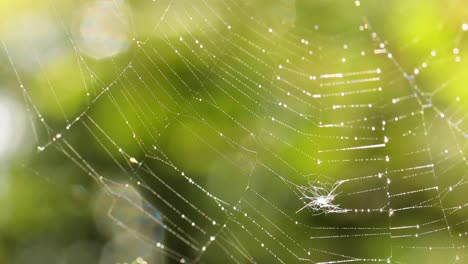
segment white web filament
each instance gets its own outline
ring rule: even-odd
[[[297,187],[303,196],[300,200],[306,200],[307,202],[303,207],[296,211],[296,213],[300,212],[306,208],[310,208],[314,214],[344,213],[348,210],[341,208],[339,204],[334,204],[334,200],[339,193],[336,193],[337,189],[344,182],[339,181],[332,185],[324,183],[317,182],[309,183],[309,186],[303,186]]]

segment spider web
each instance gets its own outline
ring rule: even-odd
[[[128,232],[163,257],[161,261],[185,263],[223,261],[238,263],[290,263],[297,262],[326,263],[363,262],[409,263],[416,262],[454,262],[466,259],[466,200],[463,194],[466,182],[467,114],[464,83],[467,66],[464,60],[464,37],[467,26],[460,21],[454,29],[450,23],[430,32],[450,32],[449,43],[417,38],[401,48],[401,34],[378,19],[379,14],[363,14],[364,2],[341,3],[354,17],[335,31],[309,17],[307,3],[290,1],[267,2],[194,0],[190,1],[136,1],[132,7],[145,10],[149,14],[129,11],[133,38],[127,53],[100,62],[89,58],[82,53],[63,14],[51,7],[66,36],[67,47],[74,52],[67,67],[73,77],[69,84],[79,88],[75,95],[85,102],[67,111],[68,91],[61,91],[63,83],[53,78],[53,70],[44,68],[35,81],[22,71],[8,42],[2,42],[7,67],[23,96],[37,147],[36,164],[56,165],[59,161],[73,164],[77,174],[90,176],[102,188],[108,199],[98,210],[119,227],[119,232]],[[44,94],[53,98],[53,104],[44,103]],[[438,23],[447,23],[445,16]],[[45,62],[39,56],[36,63]]]

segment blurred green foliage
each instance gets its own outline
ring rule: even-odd
[[[244,187],[249,186],[282,210],[296,211],[300,204],[296,196],[288,192],[288,185],[274,177],[267,167],[295,182],[307,185],[301,173],[313,171],[309,178],[337,180],[366,175],[377,166],[364,163],[338,163],[320,167],[308,157],[320,150],[340,146],[336,139],[326,137],[340,135],[336,129],[328,132],[283,112],[270,102],[285,97],[286,86],[276,85],[277,65],[290,58],[293,71],[282,74],[281,78],[300,87],[310,87],[308,78],[299,79],[294,71],[306,73],[354,72],[380,66],[384,72],[384,84],[390,95],[413,95],[409,92],[412,83],[428,94],[432,103],[446,110],[457,98],[465,105],[458,111],[466,111],[467,62],[455,63],[452,57],[455,43],[463,55],[467,40],[459,30],[467,15],[462,1],[402,1],[362,1],[358,9],[352,1],[257,1],[236,3],[169,1],[127,0],[131,29],[128,50],[112,58],[97,60],[81,54],[74,42],[77,10],[90,1],[7,1],[0,2],[0,37],[13,61],[22,53],[19,43],[41,41],[11,34],[23,26],[21,18],[28,15],[51,18],[63,33],[62,42],[55,45],[66,51],[48,62],[31,57],[34,71],[11,67],[7,54],[0,55],[0,86],[30,107],[37,136],[34,147],[48,145],[44,152],[23,151],[4,163],[8,170],[8,188],[0,201],[0,263],[16,263],[33,260],[27,257],[32,247],[39,244],[57,253],[53,261],[60,263],[74,263],[67,255],[74,244],[83,242],[95,251],[89,257],[89,261],[103,261],[99,252],[114,238],[96,226],[96,218],[108,217],[109,205],[94,211],[99,176],[121,183],[143,180],[176,208],[188,206],[162,187],[155,174],[204,211],[226,221],[216,206],[174,170],[158,159],[167,159],[213,194],[232,204],[248,194]],[[434,49],[443,60],[434,61],[427,70],[408,82],[403,73],[389,60],[369,55],[352,64],[318,59],[312,63],[302,62],[296,54],[308,54],[296,43],[301,38],[309,40],[317,53],[325,49],[329,55],[342,52],[342,41],[347,41],[357,49],[372,50],[374,43],[357,29],[368,22],[408,75],[427,60]],[[353,243],[337,239],[313,241],[285,221],[281,227],[300,244],[326,249],[345,255],[375,253],[376,258],[389,255],[388,241],[358,240]],[[359,115],[391,117],[418,111],[420,107],[415,99],[396,108],[387,107],[389,97],[379,104],[383,107],[329,114],[321,110],[324,105],[292,104],[298,112],[310,114],[314,122],[322,120],[350,120]],[[466,150],[466,139],[462,136],[449,134],[445,122],[424,119],[400,122],[386,131],[388,138],[399,138],[414,122],[431,127],[430,146],[441,151],[448,145],[454,152],[457,145]],[[370,219],[351,214],[337,216],[297,214],[292,217],[311,226],[342,227],[389,226],[388,215]],[[420,150],[409,146],[420,138],[389,144],[389,151],[397,156],[390,169],[398,169],[416,161],[427,162],[427,156],[405,158],[402,149]],[[269,226],[268,216],[275,220],[277,215],[258,200],[250,200],[251,204],[244,209],[255,215],[255,208],[260,208],[265,217],[256,215],[258,225]],[[466,168],[461,165],[442,178],[436,179],[439,186],[447,188],[466,174]],[[371,204],[377,206],[387,198],[374,194],[348,202],[359,208]],[[336,100],[336,104],[366,103],[381,100],[370,95],[359,98],[351,96]],[[148,189],[140,188],[141,194],[154,208],[164,207],[162,200]],[[301,132],[291,136],[291,132],[271,121],[272,116],[283,118]],[[432,210],[402,220],[402,224],[431,218]],[[167,244],[181,252],[190,252],[188,246],[167,237]],[[445,235],[434,234],[424,246],[445,242]],[[416,262],[422,254],[401,253],[401,258]],[[351,157],[333,153],[320,155],[330,160]],[[207,253],[209,259],[222,259],[223,251]],[[446,158],[455,166],[462,163],[460,155]],[[219,18],[230,23],[234,35],[225,35],[226,26]],[[27,91],[26,98],[19,87],[16,69]],[[140,167],[127,163],[130,157],[145,163]],[[372,133],[350,130],[349,135],[368,136]],[[48,263],[49,254],[37,258],[34,263]],[[383,153],[378,150],[366,154],[368,158],[379,157]],[[188,230],[189,223],[177,219],[177,226]],[[452,201],[466,201],[464,193],[458,193]],[[258,244],[242,236],[248,249]],[[127,256],[114,262],[128,262],[138,256]],[[453,215],[455,222],[464,220],[467,214]],[[443,262],[446,255],[441,254],[439,258],[433,257],[432,263]],[[312,140],[303,134],[320,134],[322,138]],[[271,131],[288,143],[284,144],[269,135]],[[395,190],[412,189],[397,182]],[[257,256],[267,259],[272,257],[262,250]],[[426,182],[415,180],[411,184],[425,187]],[[45,121],[34,115],[35,108],[40,112]],[[274,33],[265,37],[266,28],[272,28]],[[262,84],[261,95],[252,91]],[[271,236],[282,236],[281,231],[274,230]],[[180,38],[190,41],[189,45],[180,44]],[[322,92],[341,92],[333,87]],[[28,137],[35,138],[30,125]],[[280,251],[282,247],[273,245],[270,249]],[[208,26],[202,22],[206,19],[213,22]],[[173,50],[178,48],[186,60]],[[63,142],[55,137],[62,132]],[[255,141],[247,132],[255,132]],[[150,232],[145,239],[155,239]],[[200,97],[208,103],[197,103]],[[258,159],[268,166],[259,166]],[[428,112],[431,118],[438,113]],[[426,198],[435,198],[431,192]],[[375,187],[372,182],[366,189]],[[258,150],[253,153],[246,148]],[[145,216],[147,221],[156,221]]]

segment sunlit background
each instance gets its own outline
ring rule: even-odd
[[[249,263],[340,263],[344,262],[423,263],[467,263],[468,201],[466,194],[468,137],[468,65],[467,60],[468,2],[461,0],[267,0],[253,1],[215,0],[46,0],[42,1],[6,0],[0,2],[0,263]]]

